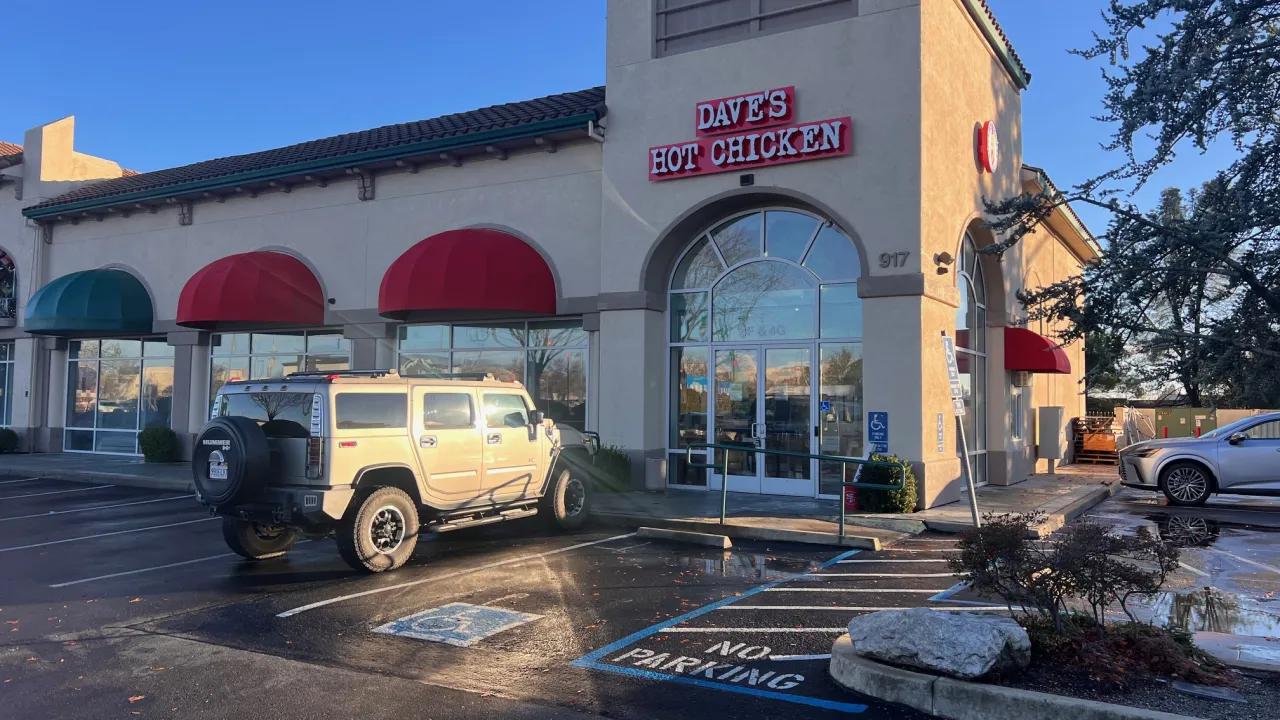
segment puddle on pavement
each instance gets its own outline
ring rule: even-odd
[[[727,551],[723,552],[709,552],[703,555],[682,555],[663,558],[668,564],[682,570],[698,572],[708,576],[742,578],[764,582],[789,578],[812,571],[816,566],[804,560],[781,558],[764,554],[750,554]]]
[[[1178,592],[1163,592],[1148,598],[1131,598],[1128,604],[1129,609],[1139,620],[1157,625],[1178,626],[1196,633],[1204,632],[1261,637],[1280,637],[1280,602],[1271,602],[1269,607],[1264,603],[1242,596],[1212,588],[1204,588],[1196,591]]]

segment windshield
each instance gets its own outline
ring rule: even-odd
[[[223,403],[220,416],[244,416],[256,421],[268,437],[283,438],[309,438],[310,417],[313,394],[309,393],[285,392],[245,392],[222,395]]]
[[[1218,428],[1201,436],[1202,439],[1226,437],[1241,430],[1246,426],[1258,421],[1258,416],[1250,416]]]

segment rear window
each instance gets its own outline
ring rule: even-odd
[[[463,393],[440,393],[430,392],[424,395],[424,405],[423,428],[434,430],[456,428],[470,428],[474,423],[474,415],[471,395]]]
[[[371,429],[403,429],[407,427],[407,393],[338,393],[335,400],[336,410],[336,427],[340,430]]]
[[[310,417],[313,397],[312,393],[281,392],[223,393],[224,404],[220,415],[225,416],[243,416],[256,420],[268,437],[281,438],[309,438]]]

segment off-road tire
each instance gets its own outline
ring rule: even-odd
[[[1159,486],[1169,503],[1176,506],[1202,506],[1215,491],[1215,482],[1211,473],[1203,466],[1194,462],[1174,462],[1164,468],[1160,474]]]
[[[546,493],[541,500],[539,510],[553,527],[568,531],[578,530],[586,523],[590,510],[592,492],[589,478],[583,473],[571,469],[563,464],[558,464],[555,470]]]
[[[250,560],[262,560],[283,556],[296,543],[296,530],[281,526],[267,526],[231,517],[223,517],[222,531],[225,542],[232,551]]]
[[[393,487],[381,487],[359,492],[336,529],[335,536],[340,556],[352,568],[363,572],[374,573],[396,570],[410,559],[418,542],[419,520],[416,505],[404,491]],[[404,525],[397,530],[392,529],[397,522]]]

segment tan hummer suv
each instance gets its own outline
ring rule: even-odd
[[[355,569],[376,573],[398,568],[409,559],[422,533],[435,533],[543,514],[562,529],[575,530],[586,522],[591,498],[589,468],[600,439],[593,433],[581,433],[543,418],[521,383],[499,381],[486,374],[402,376],[393,371],[296,372],[282,379],[228,383],[218,390],[210,419],[196,438],[192,466],[198,501],[223,518],[223,535],[231,550],[255,561],[285,554],[300,534],[315,538],[333,535],[342,558]]]

